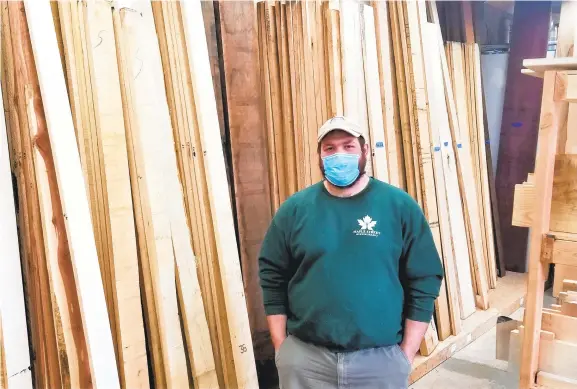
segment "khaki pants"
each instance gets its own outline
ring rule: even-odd
[[[398,345],[351,352],[333,352],[325,348],[312,345],[304,342],[290,334],[278,350],[275,359],[279,375],[280,389],[406,389],[408,385],[408,380],[411,370],[411,366],[407,358]]]

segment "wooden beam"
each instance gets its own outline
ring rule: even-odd
[[[99,388],[119,388],[120,384],[115,362],[113,341],[108,316],[92,228],[87,197],[83,185],[84,181],[74,134],[74,130],[56,36],[53,23],[49,1],[37,1],[25,0],[25,6],[44,107],[62,202],[66,223],[73,265],[86,337],[94,387]]]
[[[4,188],[0,192],[0,244],[2,248],[2,253],[0,261],[0,321],[0,345],[1,349],[0,365],[0,380],[6,377],[5,387],[32,389],[31,363],[28,340],[28,333],[22,273],[20,259],[20,252],[16,218],[14,195],[10,162],[3,96],[0,88],[0,187]]]
[[[544,82],[539,131],[539,141],[537,150],[535,171],[537,200],[535,204],[534,218],[531,228],[531,233],[529,259],[529,273],[527,299],[524,325],[526,329],[524,335],[520,379],[520,389],[527,389],[534,384],[539,359],[539,340],[538,335],[541,325],[540,313],[543,306],[543,294],[545,279],[545,270],[541,258],[541,253],[543,237],[549,230],[550,207],[552,195],[554,167],[559,128],[567,110],[567,103],[560,101],[560,97],[564,90],[563,79],[557,77],[557,72],[546,72]]]
[[[252,342],[242,283],[242,279],[231,205],[229,199],[220,133],[213,130],[219,124],[211,80],[203,75],[210,71],[206,41],[195,37],[204,36],[200,1],[188,1],[181,4],[191,75],[201,139],[206,151],[206,173],[221,275],[225,299],[227,316],[231,338],[237,382],[235,388],[252,388],[258,385]]]

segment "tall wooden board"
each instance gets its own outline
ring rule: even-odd
[[[77,285],[84,328],[86,336],[94,386],[98,388],[119,388],[119,378],[115,363],[114,350],[102,283],[90,217],[90,213],[86,194],[84,189],[82,172],[74,134],[74,130],[56,36],[49,1],[26,1],[25,6],[33,49],[38,72],[39,81],[54,158],[56,173],[61,194],[63,210],[66,215],[66,224],[75,276]]]
[[[236,388],[252,388],[258,385],[252,342],[243,288],[239,257],[237,249],[232,210],[226,178],[222,146],[218,125],[218,117],[211,79],[204,76],[209,70],[208,51],[205,40],[195,38],[204,35],[200,1],[190,1],[182,3],[183,24],[186,38],[191,77],[201,138],[206,154],[207,179],[209,191],[209,198],[214,226],[228,322],[231,337],[237,382]]]

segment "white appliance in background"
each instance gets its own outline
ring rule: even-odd
[[[508,59],[509,55],[507,52],[500,52],[494,51],[481,54],[481,66],[483,87],[485,102],[492,162],[493,171],[496,173],[498,156],[503,107],[506,83]]]

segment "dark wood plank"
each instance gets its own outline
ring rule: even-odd
[[[271,203],[267,156],[267,143],[265,129],[264,103],[262,96],[258,45],[257,16],[254,3],[245,1],[235,2],[221,0],[218,5],[219,9],[221,40],[224,67],[225,109],[230,135],[234,177],[234,195],[236,206],[240,251],[244,286],[256,360],[260,361],[274,358],[274,352],[270,346],[269,332],[262,302],[262,294],[259,283],[257,258],[262,240],[272,217],[270,203]]]
[[[508,243],[503,248],[503,254],[507,270],[525,272],[527,268],[526,258],[528,230],[525,228],[515,227],[511,225],[515,184],[522,183],[530,172],[534,170],[540,107],[541,107],[542,79],[531,77],[521,74],[522,63],[523,59],[544,57],[546,52],[549,24],[550,2],[516,2],[511,37],[511,47],[508,64],[507,82],[504,103],[498,161],[495,183],[499,210],[500,227],[503,241]]]

